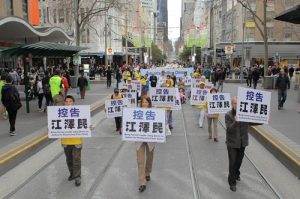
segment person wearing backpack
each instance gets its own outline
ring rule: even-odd
[[[45,113],[47,109],[47,106],[51,105],[53,102],[50,89],[49,81],[50,79],[49,74],[46,70],[45,75],[45,76],[42,81],[43,88],[43,92],[46,100],[46,104],[44,110]]]
[[[4,106],[5,106],[8,113],[9,120],[10,126],[10,132],[9,130],[10,136],[14,136],[15,134],[15,125],[18,109],[20,109],[22,105],[20,101],[20,99],[19,94],[17,89],[13,84],[12,86],[13,80],[13,79],[9,74],[6,78],[6,83],[3,87],[1,91],[1,97],[2,95],[1,101]]]

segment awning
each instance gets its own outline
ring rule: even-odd
[[[73,55],[78,52],[87,48],[75,46],[70,46],[63,44],[54,43],[48,42],[39,42],[37,43],[30,44],[24,45],[22,45],[15,47],[3,49],[0,52],[0,57],[3,56],[18,56],[23,55],[28,56],[26,55],[31,54],[33,56],[45,56],[50,57],[48,56],[63,57],[68,57]]]
[[[287,22],[296,24],[300,24],[300,4],[296,6],[290,9],[289,9],[282,13],[278,16],[274,18],[274,19]]]
[[[62,42],[74,40],[70,36],[65,33],[61,28],[57,27],[53,27],[49,28],[45,27],[41,28],[42,27],[34,27],[29,24],[24,20],[20,18],[11,16],[9,17],[0,18],[0,41],[19,43],[33,43],[41,41],[50,42]]]

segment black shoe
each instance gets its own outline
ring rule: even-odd
[[[281,106],[279,104],[278,109],[279,110],[281,110]]]
[[[150,176],[146,176],[146,181],[150,181],[151,180]]]
[[[141,185],[139,188],[139,192],[144,192],[145,188],[146,190],[146,185]]]
[[[169,126],[169,129],[172,130],[173,128],[173,126]]]
[[[230,190],[234,192],[236,192],[236,186],[230,186]]]
[[[77,177],[75,180],[75,184],[76,186],[80,186],[81,184],[81,177]]]
[[[70,175],[68,178],[68,181],[71,181],[75,179],[76,178],[72,176],[74,175]]]
[[[240,181],[241,180],[239,176],[235,179],[238,181]]]
[[[214,142],[218,142],[218,138],[214,138]]]

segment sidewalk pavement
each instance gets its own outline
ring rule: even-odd
[[[0,183],[0,198],[56,198],[65,199],[69,198],[76,199],[90,198],[99,199],[128,199],[149,198],[177,199],[208,198],[219,199],[276,198],[274,194],[250,161],[245,157],[241,171],[241,180],[237,186],[237,192],[231,192],[227,183],[228,167],[228,161],[225,140],[225,131],[219,124],[219,143],[208,140],[206,120],[202,129],[197,127],[197,111],[189,105],[185,104],[182,111],[174,111],[174,128],[171,136],[167,137],[167,142],[163,144],[157,144],[155,149],[154,156],[153,170],[151,174],[151,181],[147,183],[147,188],[144,193],[138,193],[138,181],[135,143],[129,142],[122,142],[119,134],[114,131],[114,119],[106,119],[103,111],[93,116],[93,123],[95,127],[92,138],[85,139],[82,154],[82,185],[76,188],[73,181],[69,183],[67,179],[69,175],[60,141],[55,141],[36,154],[2,176]],[[251,154],[255,159],[257,154],[261,161],[268,161],[273,166],[266,169],[274,176],[273,180],[281,185],[279,188],[287,187],[288,191],[284,192],[283,198],[296,198],[299,193],[300,182],[284,167],[277,160],[271,160],[272,155],[259,147],[255,147],[258,143],[251,140]],[[287,179],[279,181],[276,176],[284,175]],[[194,193],[199,197],[194,197]]]
[[[38,112],[38,99],[30,101],[30,113],[26,113],[26,106],[25,101],[22,101],[23,106],[18,112],[16,123],[16,136],[13,137],[9,136],[9,120],[4,120],[0,116],[0,149],[11,143],[23,138],[28,135],[36,131],[43,129],[47,126],[47,114],[42,112]],[[86,96],[84,100],[81,100],[79,95],[76,94],[76,89],[69,90],[69,94],[74,95],[77,105],[88,105],[92,104],[97,101],[102,99],[113,92],[113,84],[111,88],[107,89],[105,84],[91,84],[91,90],[86,92]],[[45,97],[43,100],[43,106],[45,103]]]
[[[270,121],[269,125],[263,125],[269,128],[274,128],[289,139],[296,143],[300,146],[300,138],[299,127],[300,115],[298,111],[300,107],[300,103],[297,102],[297,91],[292,88],[294,88],[294,84],[292,81],[291,88],[287,93],[287,99],[282,110],[278,110],[278,99],[277,90],[263,89],[260,83],[257,87],[257,89],[271,92],[271,108]],[[241,84],[226,83],[224,86],[223,92],[227,92],[231,94],[231,96],[237,95],[238,88],[239,86],[246,87],[248,86],[245,84]],[[300,147],[299,150],[300,152]]]

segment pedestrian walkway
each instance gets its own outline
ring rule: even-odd
[[[245,157],[241,171],[241,180],[237,186],[237,192],[231,192],[227,183],[228,167],[228,161],[225,140],[225,130],[219,124],[219,142],[216,143],[208,139],[206,120],[203,128],[197,128],[197,112],[192,106],[185,104],[182,111],[174,111],[174,128],[171,136],[167,136],[167,142],[163,144],[157,144],[154,153],[153,170],[151,174],[151,180],[147,185],[146,192],[138,193],[138,184],[136,154],[136,144],[131,142],[122,142],[119,134],[114,131],[114,120],[105,118],[104,111],[94,115],[93,120],[95,127],[92,138],[85,139],[82,154],[82,183],[80,187],[75,187],[74,183],[67,180],[69,175],[60,141],[57,140],[1,177],[0,188],[0,198],[62,198],[81,199],[85,198],[104,199],[127,199],[145,198],[184,199],[203,198],[224,199],[257,198],[262,199],[281,198],[274,194],[268,183],[261,176],[258,169]],[[281,181],[289,186],[291,194],[298,194],[299,190],[293,188],[300,186],[299,182]],[[269,160],[265,157],[259,157],[263,160]],[[280,170],[273,170],[274,174]],[[274,164],[272,168],[278,168]]]

